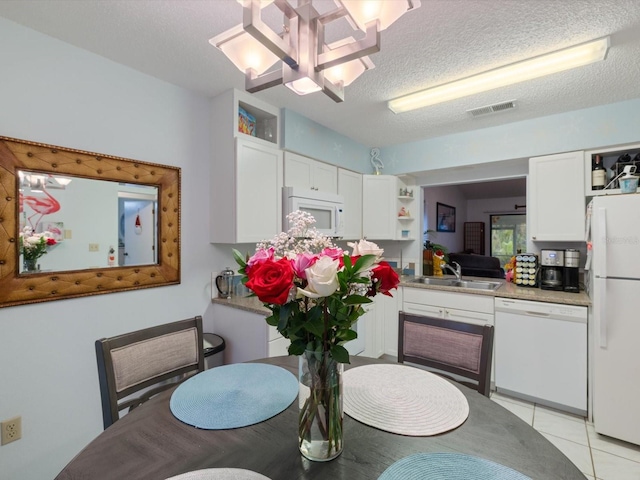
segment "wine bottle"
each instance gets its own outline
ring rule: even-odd
[[[602,164],[602,159],[600,155],[596,155],[594,165],[592,169],[592,190],[599,190],[604,189],[606,180],[606,173],[603,165]]]

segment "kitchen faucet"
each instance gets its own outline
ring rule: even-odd
[[[446,268],[450,270],[456,277],[457,281],[461,281],[461,266],[456,262],[450,262],[457,267],[453,267],[449,264],[443,264],[442,267],[443,271]]]

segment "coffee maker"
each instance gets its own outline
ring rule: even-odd
[[[573,249],[568,249],[564,251],[563,287],[564,292],[579,293],[579,268],[580,254],[579,250]]]
[[[540,288],[548,290],[558,290],[560,291],[564,289],[563,277],[564,263],[564,255],[565,251],[559,250],[541,250],[540,273]]]

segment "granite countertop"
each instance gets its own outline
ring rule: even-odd
[[[253,296],[241,297],[234,296],[229,299],[225,298],[212,298],[212,303],[229,307],[239,309],[258,314],[268,315],[272,312],[262,304],[257,297]]]
[[[503,283],[497,290],[482,290],[448,286],[427,285],[420,283],[410,281],[416,277],[401,277],[401,286],[415,288],[428,289],[489,296],[514,299],[545,302],[583,306],[587,306],[591,305],[591,301],[588,295],[582,290],[578,293],[570,293],[559,291],[544,290],[540,288],[528,287],[521,287],[502,279],[471,277],[463,276],[462,280],[477,280]]]
[[[495,291],[446,286],[428,285],[410,281],[416,277],[410,276],[402,276],[400,285],[406,287],[436,290],[496,297],[574,305],[583,306],[588,306],[592,303],[587,295],[583,290],[576,294],[559,291],[544,290],[539,288],[527,287],[520,287],[501,279],[491,278],[469,277],[463,276],[462,280],[474,280],[498,282],[503,284]],[[213,298],[212,303],[267,316],[271,313],[256,296],[240,297],[227,298]]]

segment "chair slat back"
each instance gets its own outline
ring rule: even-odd
[[[480,325],[400,312],[399,317],[398,362],[402,363],[406,361],[436,369],[436,373],[445,372],[478,382],[472,386],[485,396],[489,396],[494,327],[490,325]]]
[[[198,316],[193,318],[156,326],[109,338],[103,338],[95,342],[103,412],[103,421],[105,429],[119,419],[119,412],[127,408],[133,408],[143,403],[156,393],[173,386],[169,381],[185,374],[201,372],[204,368],[202,318]],[[139,398],[125,398],[143,390]]]

